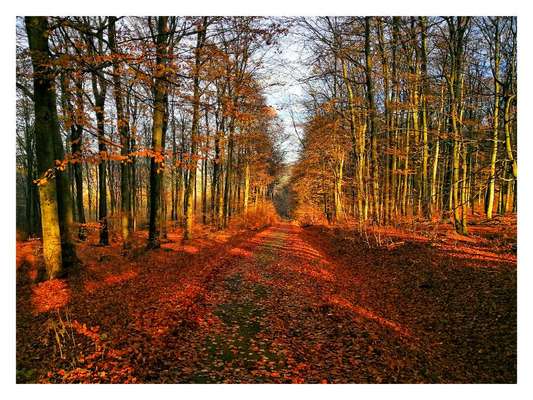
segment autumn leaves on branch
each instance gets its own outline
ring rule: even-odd
[[[292,198],[297,215],[312,212],[324,215],[330,222],[354,219],[360,223],[389,224],[417,218],[428,220],[451,217],[457,233],[468,234],[468,214],[481,209],[490,220],[497,210],[501,214],[516,210],[516,18],[509,17],[319,17],[298,19],[299,31],[313,55],[307,59],[312,75],[303,80],[307,90],[305,105],[308,117],[303,127],[302,154],[294,169],[291,185],[293,192]]]
[[[18,94],[26,99],[19,107],[26,117],[23,124],[28,134],[24,136],[25,149],[35,148],[36,152],[24,151],[26,180],[39,184],[38,213],[26,213],[33,224],[41,227],[47,277],[52,278],[63,274],[75,260],[72,231],[78,226],[78,239],[85,240],[92,215],[97,222],[100,245],[109,245],[116,220],[125,250],[130,248],[133,232],[147,219],[148,231],[148,248],[157,248],[166,237],[168,224],[183,225],[185,239],[192,238],[197,217],[217,228],[226,228],[232,216],[249,214],[251,204],[256,208],[271,195],[272,187],[281,158],[276,137],[277,117],[266,104],[262,85],[256,76],[262,67],[260,57],[254,56],[271,46],[274,35],[282,31],[277,24],[265,18],[239,17],[70,17],[64,18],[26,17],[20,26],[27,35],[27,46],[18,47],[19,65],[31,57],[31,65],[17,70]],[[28,88],[31,81],[34,85],[33,94]],[[35,195],[28,189],[27,200]],[[27,167],[36,162],[36,170]]]
[[[148,248],[157,248],[166,237],[168,226],[182,226],[184,239],[192,239],[196,221],[221,229],[227,226],[235,215],[247,215],[273,196],[283,164],[279,136],[283,129],[274,109],[266,104],[264,70],[267,52],[284,34],[303,43],[301,62],[309,74],[294,78],[304,87],[303,112],[296,118],[302,122],[301,151],[286,183],[287,214],[298,219],[317,216],[333,223],[353,220],[358,224],[390,224],[417,219],[432,221],[450,219],[458,233],[468,235],[468,218],[471,213],[484,213],[487,219],[516,210],[517,174],[516,149],[516,17],[327,17],[283,19],[246,17],[28,17],[18,22],[17,105],[20,169],[24,175],[27,230],[42,235],[48,277],[58,276],[66,265],[76,261],[73,242],[75,226],[79,240],[86,240],[91,221],[97,222],[100,245],[107,245],[115,234],[130,249],[135,229],[148,227]]]

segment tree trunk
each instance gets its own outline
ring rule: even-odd
[[[491,155],[490,160],[489,181],[487,191],[488,191],[487,196],[486,215],[487,219],[492,219],[493,214],[495,191],[496,167],[498,148],[499,124],[499,110],[500,84],[499,80],[500,58],[500,42],[498,21],[495,25],[494,42],[494,52],[493,56],[494,60],[493,70],[494,86],[493,126]]]
[[[130,227],[131,217],[130,171],[130,161],[128,156],[129,152],[130,143],[129,122],[125,115],[124,106],[124,99],[121,80],[122,72],[121,60],[119,59],[120,55],[118,52],[116,40],[116,17],[110,16],[109,21],[108,33],[109,41],[109,46],[112,53],[116,58],[113,64],[113,91],[115,102],[117,117],[117,128],[120,138],[121,151],[120,174],[121,203],[120,208],[121,231],[123,240],[123,246],[126,250],[130,247],[131,225]]]
[[[193,199],[196,193],[196,182],[197,162],[196,158],[200,113],[200,81],[199,74],[201,63],[201,52],[206,34],[207,17],[204,17],[198,28],[197,41],[195,51],[195,67],[193,73],[193,110],[191,132],[191,145],[189,169],[189,177],[185,195],[186,209],[185,222],[184,239],[188,240],[192,238],[193,219],[194,218]]]
[[[374,218],[377,223],[380,224],[379,205],[379,166],[377,154],[377,135],[378,129],[377,124],[376,111],[374,100],[374,90],[372,78],[372,58],[370,48],[371,17],[365,17],[365,67],[366,83],[368,107],[369,116],[368,116],[371,145],[371,160],[372,182],[372,197]]]
[[[160,247],[160,214],[162,166],[164,159],[164,151],[163,144],[165,109],[165,97],[167,92],[166,73],[166,69],[168,49],[168,37],[169,33],[168,22],[168,17],[158,17],[158,28],[156,42],[157,54],[156,59],[156,63],[158,70],[154,80],[154,105],[152,135],[152,147],[153,155],[150,161],[150,196],[149,227],[148,248],[156,248]]]
[[[60,207],[66,205],[61,203],[62,191],[68,190],[68,181],[65,188],[66,176],[58,176],[55,160],[60,160],[64,158],[57,158],[57,151],[60,144],[59,127],[56,108],[56,94],[49,54],[48,39],[48,22],[46,17],[26,17],[25,22],[28,38],[33,70],[36,150],[39,179],[39,197],[40,201],[44,264],[47,278],[51,279],[62,276],[65,272],[66,262],[64,243],[68,238],[62,230],[70,228],[65,223],[61,224],[61,214],[65,217],[65,212],[61,213]]]

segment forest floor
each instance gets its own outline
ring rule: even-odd
[[[263,229],[205,233],[185,244],[180,241],[180,231],[172,232],[160,250],[143,251],[144,231],[137,234],[138,247],[124,256],[118,242],[104,248],[90,243],[77,245],[84,266],[67,278],[33,284],[39,249],[39,241],[17,243],[17,382],[186,383],[409,383],[427,382],[516,383],[516,217],[472,224],[470,237],[455,235],[447,224],[430,229],[382,229],[363,236],[351,227],[301,227],[284,221]]]

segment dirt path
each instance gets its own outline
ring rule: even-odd
[[[182,340],[187,343],[197,343],[197,347],[184,349],[179,359],[195,361],[176,370],[178,380],[188,382],[230,382],[235,383],[290,382],[366,382],[422,381],[430,379],[426,358],[418,340],[407,329],[368,310],[354,305],[342,295],[347,282],[339,281],[338,268],[326,255],[302,238],[301,228],[288,224],[282,224],[268,229],[231,252],[238,257],[225,267],[206,297],[205,314],[213,316],[208,326],[199,330],[191,338],[190,331]]]
[[[103,255],[90,254],[85,275],[33,287],[21,286],[17,299],[17,369],[22,373],[21,381],[86,382],[241,383],[305,383],[458,382],[512,381],[517,376],[512,345],[516,324],[516,306],[512,302],[516,287],[515,276],[506,265],[503,272],[467,272],[466,265],[444,271],[448,264],[436,265],[432,251],[440,251],[426,244],[405,247],[405,252],[364,248],[360,243],[338,255],[321,233],[283,222],[255,233],[250,232],[219,243],[213,240],[194,241],[188,244],[168,243],[162,249],[144,253],[125,262],[110,249],[98,249]],[[53,337],[61,327],[60,317],[70,319],[64,330],[61,357]],[[490,328],[500,337],[489,345],[484,338]],[[428,273],[434,274],[429,287],[423,280]],[[497,293],[475,285],[490,285]],[[483,315],[486,303],[493,307]],[[463,293],[476,295],[476,302]],[[445,253],[436,253],[446,263]]]

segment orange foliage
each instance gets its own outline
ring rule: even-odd
[[[219,233],[198,227],[194,239],[182,244],[180,230],[171,231],[161,249],[145,251],[146,232],[137,232],[130,253],[122,255],[119,242],[107,247],[93,247],[98,235],[88,237],[90,242],[76,245],[84,267],[68,278],[34,284],[23,279],[29,263],[34,262],[38,241],[18,244],[17,327],[17,368],[35,369],[37,382],[98,382],[102,383],[167,382],[226,382],[319,383],[378,382],[468,382],[487,381],[510,382],[516,379],[515,357],[516,333],[516,258],[504,237],[513,237],[513,222],[501,226],[478,223],[475,236],[459,242],[448,224],[433,232],[417,228],[372,228],[363,233],[351,225],[331,227],[317,226],[305,229],[296,224],[282,223],[257,231],[233,228]],[[48,323],[62,317],[62,328],[61,354],[57,340],[45,340],[49,334]],[[273,211],[266,206],[260,212],[267,215]],[[498,348],[488,346],[497,339]],[[260,217],[250,212],[249,220]]]
[[[32,288],[32,301],[35,313],[42,313],[60,309],[66,305],[67,305],[70,299],[70,289],[68,283],[63,280],[56,279],[49,281],[43,282],[36,285]]]

